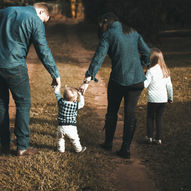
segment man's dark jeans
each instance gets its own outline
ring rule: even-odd
[[[10,69],[6,69],[0,68],[0,139],[2,146],[8,146],[10,143],[11,135],[9,127],[9,89],[11,92],[16,105],[16,112],[15,125],[14,132],[17,139],[17,149],[21,150],[26,149],[29,147],[29,143],[30,131],[29,127],[30,111],[31,101],[30,90],[29,79],[27,69],[25,66],[18,66]]]

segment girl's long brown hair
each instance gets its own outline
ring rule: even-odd
[[[165,63],[163,55],[160,49],[156,48],[151,48],[150,60],[151,62],[151,67],[157,65],[155,64],[159,64],[162,70],[163,76],[165,78],[169,77],[170,75],[170,71],[166,65],[166,63]]]

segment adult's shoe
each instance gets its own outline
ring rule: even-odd
[[[39,150],[37,149],[31,148],[29,148],[25,150],[17,150],[17,156],[23,156],[34,155],[39,153]]]
[[[122,151],[124,150],[118,150],[120,151],[116,151],[116,154],[122,158],[129,159],[130,159],[130,151],[128,150]]]
[[[112,151],[112,146],[110,145],[108,145],[104,143],[100,144],[100,147],[103,149],[107,151]]]

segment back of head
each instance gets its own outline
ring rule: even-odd
[[[167,66],[166,67],[166,63],[165,63],[163,55],[161,50],[157,48],[151,48],[151,52],[150,57],[151,67],[157,65],[155,64],[159,64],[161,68],[163,73],[163,77],[166,78],[169,76],[170,76],[170,72]]]
[[[109,13],[106,13],[101,16],[100,17],[98,20],[98,37],[100,38],[103,33],[108,30],[108,29],[112,24],[113,22],[118,21],[119,21],[118,17],[113,13],[111,12],[107,12]]]
[[[161,59],[162,56],[163,58],[162,53],[160,50],[160,49],[153,47],[155,48],[151,48],[151,49],[150,57],[151,67],[154,66],[159,63],[159,57]]]
[[[38,2],[40,3],[34,3],[33,6],[37,9],[43,9],[43,11],[47,14],[45,15],[50,16],[50,10],[47,4],[48,3],[42,2]]]
[[[64,94],[63,98],[64,96],[64,100],[69,101],[73,101],[74,99],[77,95],[77,89],[72,87],[65,86]]]

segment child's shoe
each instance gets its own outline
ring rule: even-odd
[[[148,144],[152,144],[153,140],[151,137],[146,136],[145,138],[145,142]]]
[[[82,150],[79,152],[76,153],[84,153],[82,152],[86,151],[87,147],[86,149],[86,146],[82,147]]]
[[[154,139],[153,142],[158,145],[161,145],[162,143],[161,139],[158,140]]]

